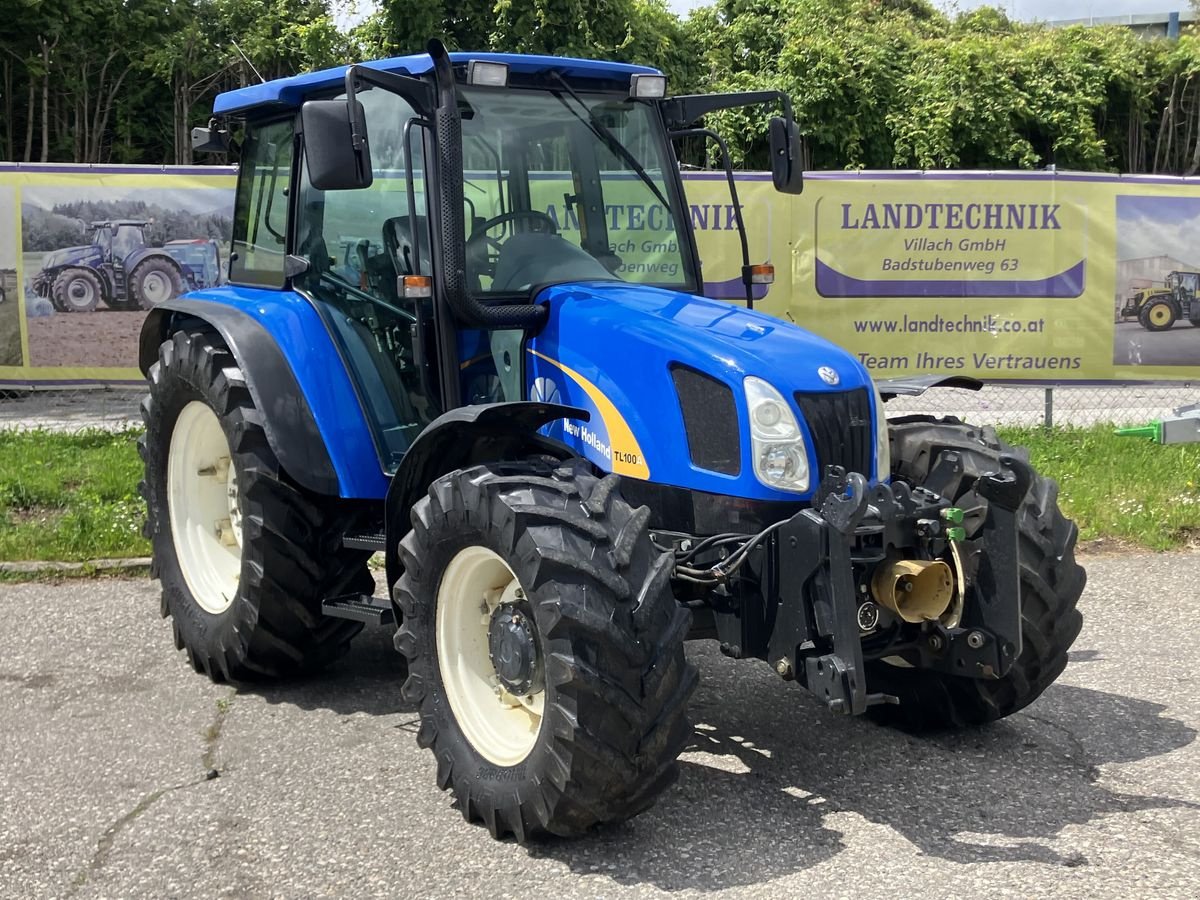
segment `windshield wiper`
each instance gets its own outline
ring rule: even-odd
[[[557,70],[550,73],[571,97],[587,114],[586,120],[570,106],[562,96],[555,92],[551,92],[570,112],[609,147],[646,185],[669,213],[672,207],[659,188],[640,163],[627,148],[595,114],[594,112],[561,75]]]

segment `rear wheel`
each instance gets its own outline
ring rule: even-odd
[[[1056,482],[1036,475],[1017,513],[1019,570],[1022,603],[1021,618],[1022,649],[1011,670],[1001,679],[991,680],[957,677],[928,670],[901,667],[881,660],[867,664],[868,690],[898,696],[901,704],[873,706],[867,711],[874,719],[914,730],[932,730],[981,724],[1008,716],[1033,702],[1061,674],[1066,665],[1068,650],[1078,635],[1083,620],[1076,606],[1086,582],[1085,572],[1073,559],[1078,529],[1058,510]],[[1001,441],[990,427],[973,427],[955,420],[914,416],[891,420],[893,476],[914,486],[923,485],[943,453],[957,453],[964,464],[954,484],[935,486],[966,513],[967,555],[987,551],[987,500],[975,491],[976,482],[985,474],[999,470],[1001,453],[1024,454]],[[984,581],[970,584],[966,602],[989,602]]]
[[[91,270],[80,268],[69,268],[56,275],[51,290],[51,300],[55,309],[62,312],[86,312],[94,310],[105,295],[101,279]]]
[[[471,468],[439,478],[412,511],[412,529],[399,545],[404,571],[394,593],[404,619],[395,641],[410,667],[403,694],[420,707],[419,743],[435,753],[439,788],[453,790],[465,819],[483,822],[496,838],[512,832],[520,842],[544,834],[577,835],[594,825],[627,819],[646,809],[677,776],[676,758],[689,736],[685,705],[696,683],[696,671],[685,659],[683,645],[691,615],[674,601],[669,584],[673,556],[655,551],[647,532],[648,509],[633,510],[619,495],[617,475],[598,478],[579,462],[560,466],[533,463]]]
[[[216,680],[250,680],[288,675],[318,667],[342,655],[361,625],[321,616],[321,598],[348,593],[372,593],[374,583],[366,567],[367,552],[342,549],[341,540],[353,517],[335,498],[317,496],[299,487],[282,471],[266,440],[259,411],[254,406],[236,361],[213,332],[197,330],[178,332],[160,346],[159,359],[149,370],[150,391],[141,408],[147,431],[140,444],[146,476],[140,487],[149,509],[145,532],[153,545],[153,571],[162,583],[161,614],[171,616],[176,646],[185,650],[193,666]]]
[[[1155,332],[1168,330],[1174,325],[1178,318],[1179,312],[1174,302],[1168,299],[1159,299],[1144,304],[1139,314],[1139,322],[1147,330]]]
[[[183,279],[177,266],[168,259],[161,257],[152,257],[140,263],[132,272],[129,281],[130,305],[139,306],[143,309],[150,309],[182,293],[183,289]]]

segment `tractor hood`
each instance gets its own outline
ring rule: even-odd
[[[547,325],[526,346],[526,370],[531,397],[582,406],[593,414],[586,428],[556,422],[548,433],[579,447],[590,459],[619,474],[700,490],[764,499],[795,500],[805,497],[761,485],[751,469],[748,415],[743,380],[753,375],[773,385],[791,406],[803,432],[808,430],[796,394],[867,395],[867,410],[873,410],[870,378],[865,368],[847,352],[799,327],[766,314],[688,294],[616,282],[590,282],[551,286],[536,298],[550,307]],[[696,452],[689,457],[689,436],[692,443],[725,441],[725,446],[740,446],[741,465],[719,472],[695,464]],[[712,413],[701,422],[685,420],[680,397],[687,390],[699,391],[698,411]],[[816,454],[810,451],[810,468],[818,473]],[[703,401],[705,390],[712,390],[712,404]]]
[[[43,269],[58,268],[69,265],[74,265],[100,259],[101,253],[95,245],[83,245],[58,249],[43,257],[41,265]]]

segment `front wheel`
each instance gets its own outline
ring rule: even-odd
[[[98,275],[89,269],[79,268],[68,268],[59,273],[54,279],[51,289],[51,298],[54,308],[61,312],[87,312],[95,310],[100,301],[105,295],[103,285]]]
[[[996,680],[974,679],[896,665],[893,661],[875,660],[866,666],[869,690],[899,697],[899,705],[872,706],[867,711],[873,718],[912,730],[933,730],[981,724],[1008,716],[1036,700],[1066,667],[1068,650],[1080,632],[1082,621],[1077,605],[1086,581],[1085,571],[1073,559],[1078,528],[1059,511],[1055,481],[1036,475],[1017,512],[1020,592],[1022,649],[1008,674]],[[955,420],[913,416],[890,420],[893,477],[914,486],[924,485],[942,454],[957,453],[963,463],[954,483],[935,488],[964,511],[968,555],[987,552],[987,500],[976,491],[977,482],[986,474],[999,471],[1001,454],[1026,455],[1001,441],[991,427],[974,427]],[[967,602],[986,603],[989,580],[968,580]]]
[[[676,604],[668,584],[674,558],[653,548],[647,532],[648,509],[633,510],[619,495],[617,475],[597,478],[582,461],[557,467],[539,463],[478,466],[439,478],[412,511],[412,529],[399,545],[404,571],[394,594],[404,620],[395,642],[409,662],[404,698],[419,704],[421,723],[417,741],[436,756],[438,787],[453,790],[465,819],[483,822],[496,838],[512,832],[519,841],[548,834],[572,837],[597,824],[626,820],[647,808],[677,777],[677,758],[690,734],[685,707],[698,678],[683,654],[691,614]]]
[[[149,509],[145,532],[153,547],[153,571],[162,585],[161,613],[171,617],[176,647],[185,650],[194,668],[217,681],[246,681],[290,675],[322,666],[343,654],[360,624],[321,616],[321,599],[347,593],[372,593],[374,582],[366,567],[367,552],[343,549],[340,537],[350,526],[350,516],[337,499],[313,495],[292,481],[274,456],[236,360],[213,331],[179,331],[159,347],[159,359],[149,370],[150,391],[142,406],[146,432],[139,445],[145,465],[145,478],[140,487]]]

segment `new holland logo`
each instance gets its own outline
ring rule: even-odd
[[[840,378],[836,370],[827,366],[823,366],[818,369],[818,374],[825,383],[832,386],[839,384]]]

